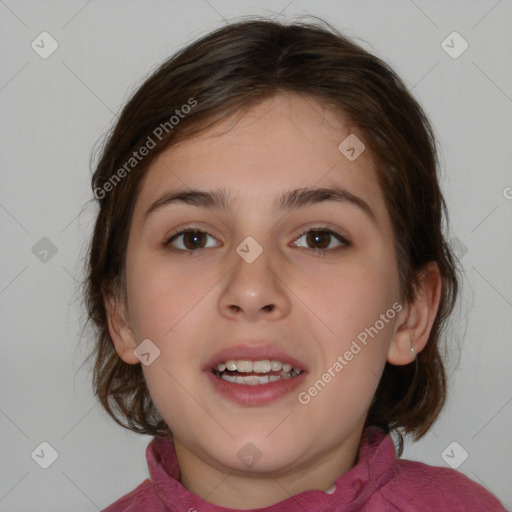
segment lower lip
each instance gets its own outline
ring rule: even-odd
[[[216,376],[210,371],[205,371],[206,375],[216,392],[235,403],[247,406],[256,406],[266,404],[277,400],[291,393],[299,387],[303,382],[307,372],[304,371],[297,376],[263,384],[255,385],[239,384],[226,381]]]

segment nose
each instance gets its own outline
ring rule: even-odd
[[[278,269],[276,259],[271,256],[269,251],[264,250],[253,262],[249,263],[236,254],[234,266],[227,276],[224,287],[219,298],[219,310],[222,315],[232,320],[242,318],[251,322],[256,322],[261,319],[274,320],[282,318],[288,314],[291,305],[287,287],[284,282],[282,268]]]

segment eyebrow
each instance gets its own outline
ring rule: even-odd
[[[327,201],[334,201],[351,205],[363,212],[374,224],[378,224],[375,214],[370,207],[363,199],[340,187],[316,187],[300,188],[284,192],[275,201],[272,208],[276,211],[281,211],[304,207]],[[218,209],[228,209],[230,201],[229,191],[222,189],[207,190],[187,189],[181,189],[166,193],[150,205],[144,216],[144,222],[152,212],[171,204],[181,203],[200,207]]]

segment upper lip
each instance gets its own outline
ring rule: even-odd
[[[247,360],[251,361],[274,360],[290,364],[294,368],[307,371],[306,365],[300,361],[294,358],[278,347],[267,342],[263,341],[253,341],[251,342],[245,341],[243,342],[235,342],[234,344],[220,350],[211,357],[204,365],[203,370],[208,371],[215,368],[220,364],[230,360]]]

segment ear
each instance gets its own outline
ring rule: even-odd
[[[408,305],[401,312],[401,318],[397,321],[398,328],[394,335],[388,351],[387,361],[391,364],[398,365],[403,365],[411,363],[419,352],[424,349],[437,313],[441,297],[442,281],[437,263],[431,261],[420,273],[420,282],[418,292],[413,303]]]
[[[104,294],[104,302],[107,313],[108,325],[109,331],[115,347],[116,351],[123,361],[129,364],[136,364],[140,362],[135,355],[134,350],[137,346],[134,333],[126,317],[127,316],[119,299],[110,294]]]

